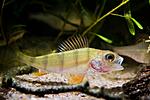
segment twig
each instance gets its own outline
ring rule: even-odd
[[[83,36],[89,31],[99,22],[106,17],[119,8],[129,2],[129,0],[127,0],[123,2],[113,9],[98,19],[88,28],[82,33]]]

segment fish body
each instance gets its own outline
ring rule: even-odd
[[[75,49],[73,50],[56,53],[53,53],[45,55],[34,57],[32,57],[21,52],[18,52],[18,56],[20,61],[28,65],[41,69],[45,70],[49,72],[55,72],[65,74],[67,73],[73,75],[75,76],[70,78],[72,79],[70,80],[77,80],[78,78],[82,78],[78,80],[80,80],[81,83],[81,81],[89,67],[93,68],[96,71],[98,71],[102,73],[111,72],[109,71],[123,70],[123,68],[121,65],[123,58],[113,52],[105,50],[101,50],[92,48],[81,48],[79,49]]]
[[[140,42],[136,44],[127,46],[117,47],[113,47],[113,51],[116,52],[121,55],[127,56],[131,58],[140,63],[150,63],[150,52],[147,52],[147,49],[149,44],[144,41]]]

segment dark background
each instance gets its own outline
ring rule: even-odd
[[[55,38],[57,37],[60,30],[55,29],[51,27],[45,23],[42,22],[37,20],[33,20],[29,19],[29,15],[32,14],[44,12],[44,8],[48,9],[46,10],[51,10],[60,9],[63,7],[71,7],[71,3],[72,4],[77,1],[75,0],[5,0],[5,5],[3,9],[1,9],[2,14],[1,19],[2,17],[1,31],[3,31],[6,35],[11,34],[10,30],[13,25],[22,24],[26,26],[25,29],[28,32],[23,36],[31,36],[29,35],[38,36],[49,36]],[[107,37],[113,41],[113,45],[127,45],[137,41],[141,38],[145,38],[144,36],[148,34],[150,34],[150,24],[149,20],[150,16],[149,13],[150,9],[150,5],[147,0],[130,0],[130,7],[132,15],[132,17],[136,19],[143,27],[145,29],[141,30],[135,25],[135,28],[136,32],[135,36],[131,35],[128,29],[127,24],[124,18],[122,18],[114,16],[109,16],[104,19],[101,28],[99,28],[97,32],[103,36]],[[104,1],[102,0],[79,0],[83,7],[89,12],[94,13],[95,10],[98,4],[100,7]],[[121,0],[117,0],[113,1],[107,0],[102,14],[103,15],[121,3]],[[91,45],[95,46],[96,44],[100,42],[104,42],[104,41],[97,37],[95,37],[91,44]],[[114,13],[123,14],[123,12],[124,6],[120,8]],[[69,36],[65,34],[68,32],[64,32],[62,36],[60,38],[64,36],[64,37]],[[78,3],[77,6],[80,10],[81,7]],[[4,0],[1,0],[1,6],[3,1]],[[79,32],[81,34],[83,30]],[[90,37],[90,35],[87,36]]]

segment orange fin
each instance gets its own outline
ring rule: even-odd
[[[69,84],[79,84],[83,81],[84,75],[70,75],[72,76],[68,76],[70,77],[69,80]]]
[[[32,75],[39,77],[37,76],[42,76],[46,74],[47,74],[47,72],[39,69],[39,71],[31,73],[34,74]]]

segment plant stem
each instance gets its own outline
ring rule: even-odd
[[[111,15],[121,17],[125,17],[125,16],[118,14],[111,13]]]
[[[119,8],[124,5],[128,2],[130,1],[128,0],[127,0],[123,2],[113,9],[98,19],[90,26],[82,33],[83,36],[89,31],[99,22],[106,17]]]

